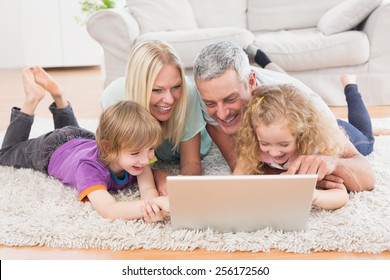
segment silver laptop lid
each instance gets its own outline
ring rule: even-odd
[[[311,206],[312,196],[317,180],[317,175],[242,175],[238,176],[167,176],[167,182],[172,229],[201,229],[210,227],[218,231],[226,232],[253,231],[267,227],[271,227],[275,229],[288,231],[305,229]]]

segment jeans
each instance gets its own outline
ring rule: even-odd
[[[344,88],[348,109],[348,122],[338,119],[337,121],[339,126],[340,126],[344,129],[350,140],[360,153],[365,156],[371,153],[373,150],[375,139],[373,135],[372,130],[371,120],[367,110],[362,100],[362,98],[359,92],[356,84],[349,84]]]
[[[0,165],[11,166],[18,168],[30,168],[47,174],[47,169],[50,158],[54,151],[61,145],[70,140],[77,138],[95,139],[94,134],[87,130],[80,128],[74,114],[70,104],[65,108],[61,109],[57,109],[54,102],[49,108],[53,115],[55,130],[33,139],[28,139],[34,119],[34,117],[21,112],[19,108],[12,108],[10,125],[8,126],[0,152]]]

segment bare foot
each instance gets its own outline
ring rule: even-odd
[[[343,86],[344,87],[349,84],[356,84],[356,75],[348,74],[343,74],[342,76],[341,74],[340,80]]]
[[[29,115],[34,115],[35,110],[39,103],[44,97],[46,92],[44,88],[35,82],[34,75],[31,68],[27,67],[25,67],[22,71],[22,77],[24,89],[26,97],[25,101],[21,109],[21,111]]]
[[[67,102],[65,98],[63,97],[63,93],[60,87],[57,83],[43,68],[39,66],[35,66],[33,69],[33,73],[35,78],[36,83],[40,85],[48,91],[51,95],[53,99],[56,104],[57,108],[63,108],[67,106]]]
[[[375,136],[386,135],[390,135],[390,129],[382,128],[373,128],[373,135]]]

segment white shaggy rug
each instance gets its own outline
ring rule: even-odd
[[[335,211],[328,211],[312,208],[306,231],[285,233],[267,228],[256,232],[246,233],[218,233],[211,230],[186,230],[172,231],[169,220],[151,225],[140,220],[135,221],[111,220],[101,218],[89,203],[79,202],[75,191],[65,187],[59,182],[40,173],[29,170],[19,170],[8,167],[0,167],[0,244],[8,246],[43,246],[69,248],[97,248],[118,250],[149,249],[189,250],[200,248],[211,251],[267,251],[274,249],[290,252],[304,253],[318,251],[332,251],[377,253],[390,250],[390,136],[381,136],[376,139],[375,153],[367,156],[377,175],[377,184],[375,190],[370,192],[351,193],[349,203],[344,207]],[[206,174],[230,174],[228,169],[217,149],[214,147],[203,163]],[[31,136],[36,136],[51,129],[51,121],[44,119],[37,119]],[[138,197],[138,191],[131,189],[115,194],[116,199],[129,200]],[[390,118],[372,120],[375,126],[390,127]],[[92,130],[96,127],[96,120],[81,120],[81,125]],[[177,166],[164,163],[166,167],[176,172]],[[4,138],[2,133],[0,139]]]

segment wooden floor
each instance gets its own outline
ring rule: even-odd
[[[96,260],[100,259],[129,260],[134,259],[143,260],[161,260],[165,259],[172,260],[186,260],[190,259],[203,260],[229,260],[233,259],[248,260],[277,260],[294,259],[303,260],[312,259],[316,260],[333,259],[390,259],[390,252],[378,254],[369,254],[334,252],[323,252],[304,254],[287,253],[274,250],[268,253],[236,252],[210,252],[199,250],[188,252],[178,251],[146,250],[124,251],[98,250],[81,250],[38,247],[8,247],[0,246],[0,259],[62,259],[83,259]],[[77,116],[81,118],[97,118],[101,111],[98,99],[103,87],[103,75],[99,67],[88,67],[86,68],[47,69],[50,74],[61,84],[71,103]],[[9,122],[10,108],[14,106],[21,106],[24,99],[23,87],[21,79],[21,69],[0,69],[0,131],[5,130]],[[368,107],[371,118],[390,117],[390,106]],[[36,117],[51,117],[47,108],[51,101],[48,95],[36,112]],[[346,109],[343,107],[332,108],[337,117],[346,118]]]

